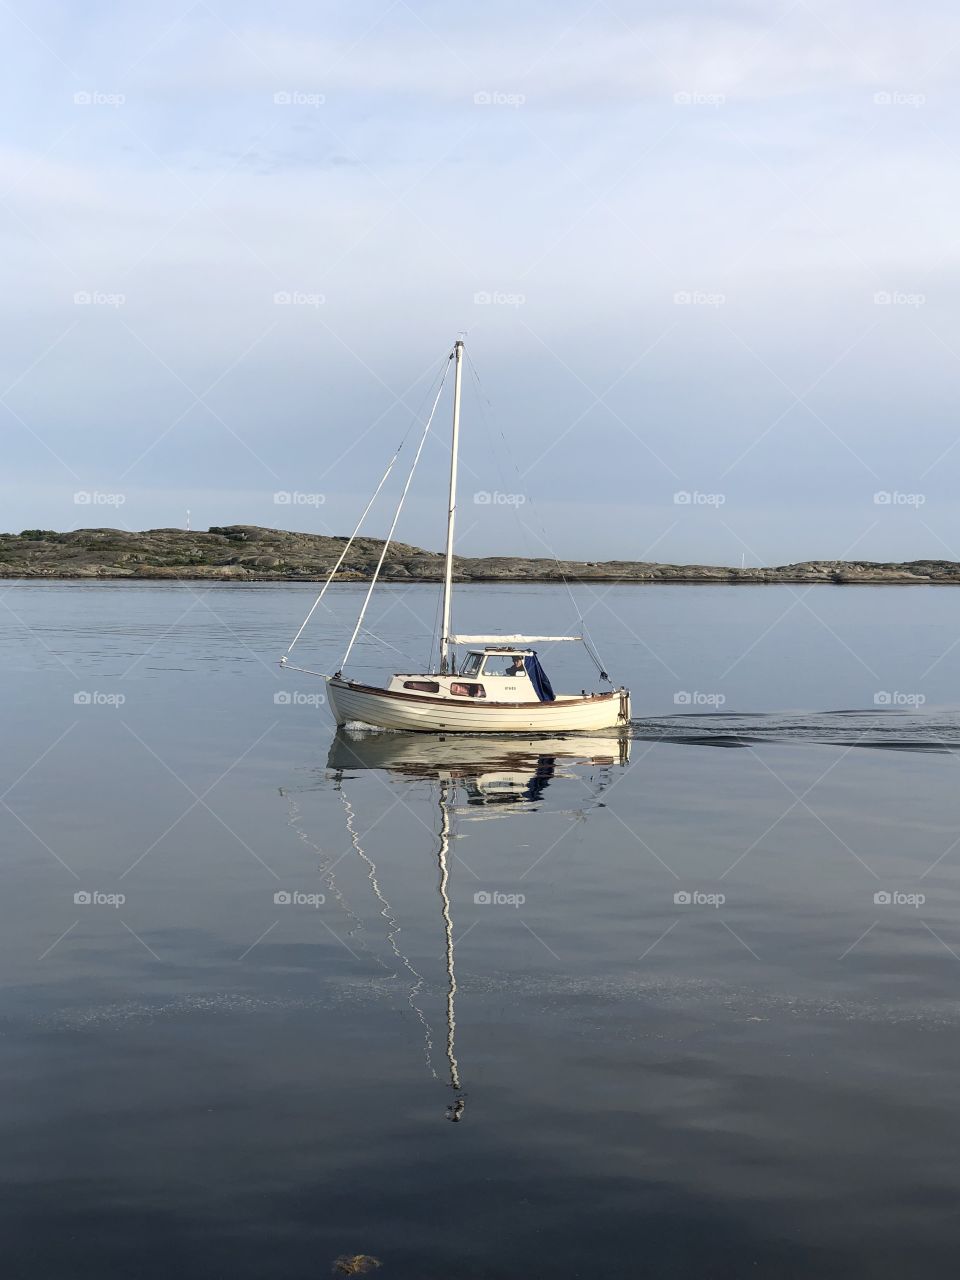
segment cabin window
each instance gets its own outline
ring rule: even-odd
[[[487,657],[484,670],[485,674],[513,676],[522,676],[526,675],[524,655],[504,655],[498,654]]]
[[[461,667],[460,674],[464,676],[476,676],[479,672],[480,666],[483,654],[477,653],[470,653],[465,659]]]
[[[413,690],[426,693],[439,693],[440,687],[438,682],[426,680],[406,680],[403,685],[404,689]]]
[[[477,698],[485,698],[486,694],[484,686],[476,683],[454,682],[450,684],[450,691],[452,695]]]

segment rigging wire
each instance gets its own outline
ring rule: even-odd
[[[414,458],[403,489],[388,533],[383,545],[381,553],[350,641],[335,675],[340,676],[363,624],[363,620],[397,524],[411,483],[440,400],[449,367],[449,362],[445,368],[431,411],[427,420]]]
[[[323,598],[327,589],[340,568],[364,521],[392,470],[400,454],[401,445],[394,454],[374,493],[368,502],[353,532],[348,540],[299,629],[288,647],[286,655],[280,661],[281,666],[287,666],[289,656]]]
[[[397,461],[410,433],[439,377],[441,391],[449,365],[446,355],[440,369],[435,376],[409,424],[375,491],[363,511],[357,524],[304,620],[279,663],[282,668],[288,666],[289,656],[323,598],[327,590],[340,568],[359,532],[362,525]],[[303,668],[290,668],[300,670]]]
[[[579,622],[583,638],[584,649],[597,669],[601,680],[613,684],[603,664],[559,560],[549,541],[544,523],[536,504],[530,494],[525,494],[539,524],[542,536],[540,540],[554,562],[562,582]],[[493,414],[493,407],[485,393],[475,366],[469,354],[465,352],[467,363],[475,381],[481,404],[485,402]],[[508,456],[511,460],[519,482],[523,483],[524,479],[515,460],[510,452],[503,430],[499,425],[494,428],[503,442]],[[522,526],[518,511],[516,509],[516,518]]]
[[[396,959],[400,961],[414,979],[407,997],[408,1004],[417,1017],[423,1029],[424,1037],[424,1058],[431,1075],[437,1080],[437,1072],[432,1063],[433,1032],[424,1012],[417,1001],[426,979],[414,967],[405,953],[400,950],[397,939],[401,931],[400,924],[390,903],[383,894],[377,876],[377,868],[374,862],[362,847],[355,823],[355,813],[346,793],[341,774],[334,788],[339,792],[346,816],[346,825],[354,849],[369,869],[367,878],[382,908],[379,914],[388,924],[387,940]]]

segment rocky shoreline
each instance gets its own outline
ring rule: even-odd
[[[326,578],[342,551],[346,538],[281,531],[248,525],[231,525],[195,532],[178,529],[159,529],[139,532],[102,528],[59,532],[39,529],[0,535],[0,578],[73,579],[260,581],[314,581]],[[758,568],[731,568],[709,565],[678,565],[639,561],[559,561],[541,557],[455,557],[456,582],[558,583],[564,578],[572,582],[658,584],[924,584],[960,584],[960,563],[942,560],[883,563],[864,561],[813,561]],[[444,556],[402,543],[390,546],[382,571],[382,579],[389,582],[441,582]],[[338,580],[369,581],[382,549],[382,540],[361,537],[354,543],[338,575]]]

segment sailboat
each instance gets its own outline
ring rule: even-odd
[[[383,687],[345,678],[343,671],[358,634],[443,390],[444,374],[355,628],[340,667],[333,675],[325,675],[328,705],[338,726],[357,724],[384,729],[444,733],[563,733],[626,728],[630,719],[630,693],[624,686],[603,691],[555,694],[534,644],[581,641],[596,662],[585,633],[571,636],[508,634],[457,634],[452,627],[454,541],[457,494],[462,376],[464,341],[458,337],[448,358],[455,370],[446,548],[438,667],[437,671],[397,673]],[[397,458],[396,453],[322,590],[279,665],[290,666],[289,655],[338,570]],[[601,680],[610,680],[598,661]],[[465,651],[458,662],[457,646]]]

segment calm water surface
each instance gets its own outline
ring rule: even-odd
[[[474,1277],[904,1277],[948,1274],[958,1237],[960,1106],[960,594],[937,588],[594,588],[575,593],[610,672],[632,686],[635,721],[627,739],[464,739],[334,732],[316,678],[275,667],[313,597],[313,587],[0,583],[3,702],[0,1053],[0,1205],[5,1273],[19,1277],[318,1277],[341,1255],[374,1255],[384,1280]],[[363,678],[425,662],[436,611],[436,587],[382,590],[352,671]],[[576,621],[562,589],[465,588],[456,602],[459,629],[563,631]],[[336,588],[294,656],[321,672],[337,667],[363,588]],[[591,678],[582,650],[543,655],[556,686],[578,689]]]

